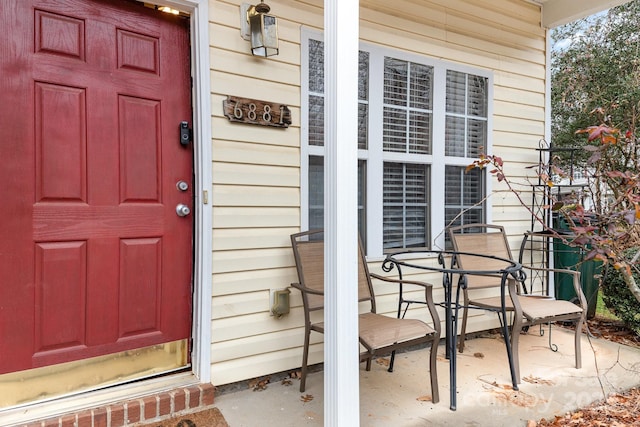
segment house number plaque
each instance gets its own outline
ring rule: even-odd
[[[291,123],[291,112],[287,105],[258,100],[227,96],[227,99],[223,101],[223,107],[224,115],[231,121],[258,125],[287,128]]]

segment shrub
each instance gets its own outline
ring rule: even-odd
[[[614,269],[610,264],[603,279],[602,285],[603,299],[607,307],[619,318],[624,322],[626,326],[640,336],[640,303],[633,295],[626,284],[622,275],[619,270]],[[634,277],[637,282],[640,281],[640,275],[636,273]]]

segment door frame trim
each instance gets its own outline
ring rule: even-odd
[[[209,0],[159,0],[158,2],[190,14],[190,22],[192,93],[193,123],[194,176],[194,270],[193,283],[192,372],[202,382],[211,382],[211,335],[212,263],[211,258],[213,233],[212,208],[211,193],[212,177],[211,124],[209,33]]]

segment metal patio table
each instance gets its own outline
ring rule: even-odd
[[[501,276],[501,311],[499,312],[501,327],[506,347],[513,387],[514,390],[518,390],[518,386],[513,363],[513,355],[511,350],[505,303],[507,296],[505,291],[509,277],[522,282],[524,273],[520,263],[512,260],[493,256],[473,253],[439,250],[404,250],[388,254],[382,264],[383,271],[389,272],[395,268],[398,272],[398,276],[401,281],[403,268],[441,273],[445,297],[445,301],[437,304],[445,308],[445,341],[446,357],[450,362],[450,409],[455,411],[457,406],[456,391],[456,358],[458,315],[459,309],[464,307],[459,303],[460,291],[467,287],[467,276],[471,275],[484,276]],[[456,266],[455,259],[460,255],[486,258],[504,262],[505,267],[499,270],[465,270]],[[421,301],[405,300],[402,296],[402,287],[401,285],[398,317],[404,317],[410,303],[422,303]],[[438,265],[427,265],[418,263],[419,260],[424,263],[425,259],[431,261],[436,258]],[[454,297],[454,277],[458,278]],[[402,313],[402,303],[408,304]]]

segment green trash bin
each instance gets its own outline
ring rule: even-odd
[[[572,247],[562,242],[562,240],[555,238],[553,244],[553,258],[555,268],[575,270],[580,271],[581,275],[581,284],[582,290],[587,300],[587,318],[592,319],[595,315],[597,303],[598,287],[598,280],[596,276],[601,272],[602,262],[591,260],[585,261],[585,252],[580,248]],[[577,296],[572,285],[572,277],[564,273],[554,273],[555,292],[556,298],[573,302],[577,302]],[[571,240],[572,235],[568,225],[563,217],[554,216],[554,227],[556,231],[566,236],[567,240]]]

